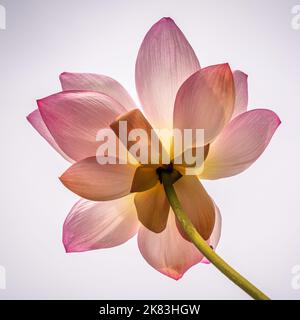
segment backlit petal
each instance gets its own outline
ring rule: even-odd
[[[138,235],[138,244],[140,252],[148,263],[159,272],[176,280],[180,279],[188,269],[202,260],[203,256],[192,243],[184,239],[179,232],[176,226],[175,217],[172,209],[170,209],[167,226],[164,231],[158,234],[151,231],[141,225]]]
[[[60,148],[71,158],[77,161],[88,157],[95,156],[98,148],[100,144],[97,140],[97,135],[100,129],[109,127],[109,124],[120,114],[126,112],[126,109],[115,100],[101,93],[84,91],[65,91],[37,101],[41,115],[46,125]]]
[[[63,242],[67,252],[79,252],[104,248],[108,248],[120,245],[128,240],[136,234],[139,227],[136,211],[133,200],[134,195],[131,194],[125,197],[111,201],[99,202],[94,202],[82,199],[75,204],[64,223],[63,232]]]
[[[200,177],[207,179],[217,179],[235,175],[245,170],[256,161],[256,160],[263,152],[269,143],[274,133],[281,122],[277,115],[273,111],[265,109],[255,109],[241,114],[232,120],[214,142],[210,146],[209,153],[204,165],[204,170]]]
[[[163,18],[153,25],[145,37],[139,51],[136,63],[136,85],[138,94],[143,108],[147,117],[154,128],[163,128],[172,129],[172,120],[175,97],[178,89],[185,80],[192,74],[200,68],[198,60],[192,48],[181,31],[171,18]]]
[[[136,108],[136,106],[134,102],[128,93],[125,89],[120,83],[113,79],[107,76],[95,74],[87,73],[71,73],[65,72],[60,75],[60,79],[63,91],[78,90],[97,91],[107,95],[111,97],[117,101],[129,111],[130,110]]]
[[[140,192],[145,191],[153,187],[157,184],[158,180],[158,175],[156,171],[157,167],[159,166],[149,165],[141,165],[136,169],[132,184],[131,191],[132,192]]]
[[[238,70],[233,72],[233,75],[235,87],[235,103],[234,112],[232,116],[232,118],[233,118],[242,113],[247,111],[248,103],[248,75]]]
[[[183,209],[188,216],[195,227],[202,237],[206,240],[211,236],[215,223],[215,208],[214,204],[212,200],[204,188],[199,180],[196,176],[187,175],[182,177],[174,184],[174,188],[176,192]],[[186,235],[178,221],[177,225],[183,237],[189,239]]]
[[[139,219],[142,224],[150,230],[157,233],[161,232],[165,229],[168,218],[168,215],[170,207],[168,200],[167,200],[163,186],[158,182],[156,186],[144,192],[137,193],[135,196],[135,203]]]
[[[56,142],[45,124],[38,109],[37,109],[30,113],[27,117],[27,119],[30,123],[39,133],[51,146],[69,162],[73,162],[73,160],[68,157],[61,149]]]
[[[220,133],[224,126],[230,119],[232,115],[234,106],[234,85],[232,73],[228,64],[223,64],[208,67],[198,71],[188,78],[180,88],[176,97],[174,113],[174,128],[182,129],[204,129],[204,145],[209,143]],[[195,140],[194,145],[197,145]]]
[[[124,196],[130,193],[132,183],[136,167],[128,164],[118,164],[118,159],[116,159],[115,163],[103,164],[101,165],[97,162],[96,157],[90,157],[74,164],[59,178],[65,186],[75,193],[84,198],[95,201],[103,201],[116,199]]]

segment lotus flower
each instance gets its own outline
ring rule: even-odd
[[[63,242],[67,252],[79,252],[117,246],[125,242],[137,234],[138,247],[145,260],[158,271],[174,279],[180,279],[189,268],[198,263],[207,261],[186,236],[171,209],[159,178],[159,166],[136,164],[111,164],[99,165],[96,160],[96,151],[99,146],[96,136],[100,128],[111,128],[118,135],[117,124],[122,120],[126,120],[130,128],[142,128],[148,131],[153,128],[205,129],[205,160],[202,172],[196,175],[185,175],[182,167],[169,167],[183,174],[173,185],[185,211],[202,237],[215,249],[219,241],[221,229],[221,216],[218,208],[201,183],[202,179],[219,179],[235,175],[245,170],[262,154],[280,123],[278,116],[272,111],[265,109],[247,110],[248,98],[247,75],[240,71],[232,71],[227,63],[201,68],[195,53],[183,34],[171,18],[163,18],[154,25],[145,36],[137,57],[135,74],[137,90],[141,105],[141,110],[117,80],[102,75],[75,73],[63,73],[60,77],[63,91],[38,101],[38,108],[28,116],[29,122],[62,156],[73,164],[60,178],[65,186],[83,198],[74,205],[64,224],[63,231]]]

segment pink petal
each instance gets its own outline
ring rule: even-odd
[[[159,272],[176,280],[180,279],[188,269],[202,260],[203,256],[192,243],[184,239],[180,234],[176,226],[175,217],[171,208],[169,215],[167,226],[163,232],[157,234],[149,230],[142,225],[138,233],[138,244],[140,252],[148,263]]]
[[[80,91],[65,91],[45,98],[38,101],[39,110],[44,121],[59,147],[71,158],[77,161],[91,156],[95,156],[100,143],[96,139],[97,134],[100,129],[109,127],[109,124],[120,114],[127,111],[124,107],[110,97],[98,92]]]
[[[128,93],[125,89],[120,83],[113,79],[107,76],[95,74],[85,73],[71,73],[65,72],[60,75],[60,79],[63,91],[70,90],[78,90],[97,91],[109,96],[116,100],[120,104],[125,107],[128,111],[137,107],[134,102]]]
[[[139,51],[136,63],[136,85],[138,94],[143,108],[147,117],[154,128],[163,128],[172,129],[172,117],[175,98],[177,91],[182,83],[192,74],[200,68],[198,60],[192,48],[181,31],[172,19],[168,18],[163,18],[154,25],[152,27],[146,35],[143,41]]]
[[[75,204],[64,223],[63,232],[63,242],[67,252],[79,252],[104,248],[109,248],[122,244],[134,236],[137,232],[139,225],[135,208],[133,201],[134,195],[129,195],[115,200],[103,202],[94,202],[82,199]]]
[[[217,139],[210,145],[210,149],[204,166],[204,170],[200,177],[207,179],[217,179],[232,176],[242,172],[255,162],[257,158],[261,155],[269,143],[274,133],[281,122],[277,115],[273,111],[265,109],[256,109],[244,113],[238,116],[231,121]]]
[[[206,240],[211,236],[215,223],[215,207],[213,202],[211,198],[206,191],[199,180],[196,176],[187,175],[182,177],[174,184],[174,188],[177,194],[179,200],[185,212],[189,217],[195,227],[202,237]],[[183,237],[189,240],[181,226],[178,221],[177,225],[180,232]]]
[[[247,82],[248,77],[249,76],[241,71],[238,70],[233,72],[233,75],[235,87],[235,101],[234,112],[232,116],[232,118],[236,117],[238,115],[247,111],[248,101],[248,80]]]
[[[37,109],[30,113],[27,117],[27,119],[30,123],[39,133],[51,146],[69,162],[73,162],[73,160],[68,157],[60,148],[49,131],[44,122],[38,109]]]
[[[234,85],[232,73],[228,64],[223,64],[208,67],[200,70],[195,73],[186,80],[180,88],[176,97],[174,113],[174,128],[182,129],[204,129],[204,140],[205,144],[209,143],[218,135],[225,125],[230,119],[232,115],[234,106]]]
[[[116,199],[129,194],[130,192],[133,179],[136,168],[134,166],[127,164],[118,164],[118,159],[116,159],[116,164],[99,164],[96,159],[96,157],[90,157],[74,164],[59,178],[65,186],[75,193],[84,198],[95,201],[103,201]]]
[[[218,207],[215,203],[215,223],[213,231],[208,241],[208,244],[215,250],[219,242],[221,236],[222,218]],[[201,263],[210,264],[210,262],[205,256],[201,262]]]

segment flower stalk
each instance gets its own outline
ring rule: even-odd
[[[238,286],[248,294],[255,300],[270,300],[270,298],[257,288],[239,273],[235,270],[220,257],[207,243],[201,236],[193,225],[191,221],[187,215],[184,211],[176,194],[174,187],[173,188],[174,179],[171,174],[166,171],[161,173],[162,182],[169,202],[178,220],[182,226],[187,235],[200,252],[217,268],[227,277]]]

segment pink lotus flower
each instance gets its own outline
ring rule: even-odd
[[[160,272],[177,280],[193,265],[207,260],[186,237],[169,204],[157,172],[157,166],[149,166],[126,164],[113,164],[99,165],[96,160],[96,151],[99,145],[95,138],[99,129],[111,127],[117,134],[116,125],[120,120],[126,120],[131,128],[170,128],[189,129],[204,128],[205,134],[206,156],[203,169],[199,176],[183,175],[174,185],[178,197],[185,211],[202,237],[215,249],[218,243],[221,229],[221,218],[219,210],[200,182],[201,179],[218,179],[235,175],[247,169],[263,152],[280,123],[278,116],[268,109],[247,110],[248,97],[247,75],[240,71],[232,72],[228,64],[223,64],[201,68],[195,53],[183,34],[171,18],[163,18],[150,29],[142,43],[136,62],[136,85],[144,116],[124,88],[116,81],[106,76],[93,74],[63,73],[60,77],[63,91],[38,101],[38,108],[28,116],[29,122],[61,155],[74,164],[61,176],[61,181],[71,190],[84,198],[75,204],[65,222],[63,230],[63,242],[67,252],[78,252],[112,247],[122,244],[137,234],[139,250],[147,262]],[[178,171],[183,172],[178,166]]]

